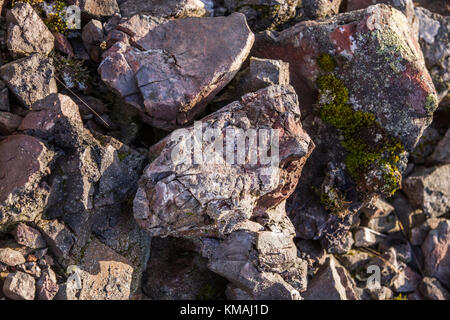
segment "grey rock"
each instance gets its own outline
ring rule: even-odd
[[[130,17],[136,14],[143,14],[157,17],[172,18],[201,17],[207,15],[208,12],[205,7],[205,2],[198,0],[155,0],[151,1],[131,0],[126,0],[121,2],[119,6],[121,13],[124,17]]]
[[[7,297],[14,300],[34,300],[35,294],[35,279],[31,276],[25,273],[19,271],[15,273],[10,273],[7,277],[4,282],[3,288],[3,292],[5,295]]]
[[[385,236],[382,234],[371,229],[364,227],[360,227],[355,233],[354,237],[355,239],[354,245],[357,247],[369,247],[374,245],[380,242]]]
[[[19,252],[10,248],[0,248],[0,262],[6,265],[14,267],[15,266],[25,263],[26,261],[22,253]]]
[[[69,0],[68,2],[71,4],[77,5],[81,10],[83,14],[89,17],[103,18],[112,16],[115,14],[120,13],[120,9],[116,0]]]
[[[83,43],[92,60],[98,62],[101,58],[101,54],[102,50],[100,46],[105,37],[102,24],[99,20],[93,19],[83,27],[82,36]]]
[[[450,294],[442,285],[436,278],[428,277],[424,277],[419,285],[419,290],[425,298],[429,299],[430,300],[450,300]]]
[[[409,267],[407,265],[402,271],[393,278],[392,282],[393,290],[398,293],[403,293],[412,292],[416,290],[418,286],[422,279],[422,277],[416,272]]]
[[[55,219],[56,220],[40,220],[37,224],[39,229],[45,237],[46,241],[56,256],[60,256],[66,258],[68,257],[74,242],[74,238],[72,232],[62,223]]]
[[[52,300],[59,291],[59,287],[57,283],[56,275],[52,269],[48,268],[49,269],[44,270],[41,276],[36,283],[36,300]]]
[[[302,13],[306,19],[306,17],[312,20],[312,19],[323,18],[337,14],[339,12],[339,8],[341,4],[342,0],[301,0],[301,7]]]
[[[378,289],[369,289],[369,293],[372,299],[377,300],[390,300],[393,298],[393,294],[392,290],[385,286],[382,286]]]
[[[439,142],[436,146],[434,151],[431,155],[428,160],[432,163],[439,164],[449,164],[450,162],[450,129],[447,131],[445,135]]]
[[[388,215],[394,211],[394,207],[383,199],[379,197],[375,197],[372,201],[362,208],[361,210],[368,219],[375,219],[388,216]]]
[[[432,218],[428,219],[422,224],[418,226],[411,229],[409,239],[412,245],[414,245],[421,246],[430,231],[436,229],[438,226],[440,222],[444,221],[444,219],[435,218]]]
[[[33,249],[40,249],[46,247],[46,243],[44,238],[39,231],[23,223],[19,223],[14,231],[14,236],[17,243]]]

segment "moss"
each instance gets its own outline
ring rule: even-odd
[[[118,152],[118,157],[121,162],[131,153],[128,152]]]
[[[320,68],[325,71],[328,72],[329,72],[333,71],[336,66],[336,63],[332,57],[328,54],[320,54],[317,60],[317,62]]]
[[[349,92],[341,80],[332,74],[327,74],[317,78],[317,84],[319,91],[320,116],[322,120],[330,124],[341,131],[344,137],[342,145],[348,152],[345,163],[350,174],[357,183],[360,190],[373,190],[373,186],[367,186],[368,176],[369,172],[374,170],[381,173],[379,178],[383,181],[378,181],[377,189],[388,195],[392,195],[400,186],[401,177],[396,166],[400,159],[400,155],[404,152],[404,148],[398,139],[390,137],[384,129],[377,122],[374,115],[368,112],[358,111],[354,110],[351,105],[347,103],[349,99]],[[322,60],[319,65],[323,64],[324,59],[330,61],[328,58],[318,58]],[[329,70],[330,65],[326,65],[323,71]]]
[[[437,105],[437,101],[434,95],[433,94],[429,94],[426,99],[425,106],[425,108],[428,114],[432,114],[437,108],[438,104]]]
[[[325,190],[321,193],[320,200],[323,207],[328,211],[337,216],[342,217],[346,215],[348,211],[348,205],[349,203],[345,201],[345,196],[341,193],[339,189],[335,187],[325,187]]]

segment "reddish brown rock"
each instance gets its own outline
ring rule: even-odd
[[[52,300],[58,292],[59,288],[57,282],[56,275],[52,269],[48,268],[43,273],[36,283],[36,295],[37,300]]]
[[[53,35],[55,39],[55,43],[54,45],[56,50],[57,50],[65,54],[70,57],[74,57],[74,54],[73,49],[70,43],[66,37],[60,33],[54,33]]]
[[[16,242],[29,248],[36,249],[40,249],[46,247],[46,243],[45,240],[39,231],[23,223],[19,223],[15,230],[14,235]]]
[[[76,5],[80,8],[82,13],[87,16],[93,18],[91,17],[96,17],[100,18],[112,16],[117,13],[120,13],[120,10],[116,0],[69,0],[68,3]]]
[[[11,113],[7,112],[0,112],[0,134],[4,135],[8,135],[12,133],[17,129],[20,124],[22,120],[22,118],[21,117]]]
[[[141,31],[138,38],[133,34],[133,45],[128,44],[128,36],[115,43],[103,56],[103,61],[98,68],[103,81],[144,114],[143,119],[151,125],[164,129],[172,129],[189,124],[192,120],[203,112],[206,105],[235,75],[251,49],[254,37],[247,25],[244,16],[239,13],[227,17],[205,18],[190,18],[168,21],[158,25],[150,25],[145,33]],[[128,30],[119,25],[121,30]]]

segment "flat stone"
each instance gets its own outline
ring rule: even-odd
[[[4,264],[12,267],[25,263],[26,261],[22,253],[19,252],[10,248],[0,248],[0,262]]]

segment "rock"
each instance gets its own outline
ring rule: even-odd
[[[429,70],[438,94],[438,101],[447,100],[446,104],[450,103],[448,98],[449,90],[448,84],[450,80],[450,26],[450,17],[433,13],[426,9],[421,7],[415,7],[415,13],[419,21],[419,35],[420,43],[425,59],[426,64]]]
[[[439,142],[436,146],[434,151],[428,160],[432,163],[437,164],[449,164],[450,162],[450,129],[447,131],[445,135]]]
[[[25,2],[19,2],[7,13],[6,18],[9,24],[8,29],[8,40],[7,42],[8,48],[12,56],[17,59],[34,53],[39,53],[47,56],[53,49],[54,45],[54,37],[42,20],[30,4]]]
[[[391,233],[402,230],[400,228],[400,227],[399,223],[395,214],[391,213],[390,215],[383,217],[375,219],[370,219],[365,226],[372,230],[376,231],[377,232],[386,234],[387,233]]]
[[[116,0],[69,0],[68,3],[73,5],[77,5],[81,10],[82,14],[83,14],[89,17],[103,18],[112,16],[117,13],[120,13],[120,10]]]
[[[14,236],[17,243],[33,249],[38,249],[45,248],[46,244],[45,240],[39,231],[23,223],[19,223],[16,228],[14,232]]]
[[[48,244],[56,256],[60,256],[66,258],[68,257],[74,242],[74,238],[70,230],[62,223],[55,219],[56,220],[40,220],[37,225],[40,230],[43,234]]]
[[[228,284],[225,293],[228,300],[252,300],[252,296],[247,293],[243,290],[239,288],[232,285],[233,284]]]
[[[427,220],[422,224],[410,230],[410,235],[409,239],[412,245],[414,245],[421,246],[430,231],[436,229],[438,226],[440,222],[444,221],[444,219],[435,218],[431,218]]]
[[[136,36],[136,30],[134,26],[131,32],[123,25],[119,25],[120,30],[126,30],[130,36],[135,32],[133,38],[134,47],[129,44],[128,36],[124,35],[123,40],[117,42],[103,54],[104,58],[98,69],[104,82],[124,98],[126,102],[134,106],[143,113],[143,120],[158,128],[169,130],[186,125],[203,112],[207,103],[233,78],[250,51],[254,38],[246,23],[244,15],[234,14],[227,17],[205,18],[192,18],[173,20],[138,31],[139,37]],[[129,25],[138,17],[129,19]],[[136,28],[143,28],[141,22]],[[166,34],[165,39],[161,38],[161,34]]]
[[[450,172],[450,165],[444,165],[431,168],[417,167],[411,175],[404,181],[403,188],[413,206],[417,207],[423,210],[425,214],[429,215],[432,217],[438,217],[449,212],[450,208],[450,186],[449,182]]]
[[[54,70],[50,58],[37,54],[33,54],[33,55],[11,62],[0,67],[0,77],[4,80],[11,91],[25,107],[29,107],[35,102],[43,98],[52,93],[56,93],[57,89],[56,82],[54,78]]]
[[[1,112],[0,110],[0,134],[5,135],[9,135],[15,131],[21,123],[22,119],[21,117],[11,113],[7,112]]]
[[[357,272],[359,273],[360,269],[366,264],[369,259],[370,258],[368,253],[352,249],[347,253],[346,254],[337,256],[337,258],[340,262],[349,272],[353,274]]]
[[[418,286],[422,279],[420,275],[407,266],[400,273],[396,275],[392,281],[392,285],[395,292],[399,293],[403,293],[412,292],[416,290]]]
[[[369,247],[374,245],[378,243],[383,239],[384,235],[380,233],[365,227],[361,227],[356,231],[355,236],[354,234],[355,240],[354,245],[357,247]]]
[[[319,18],[323,18],[337,14],[338,14],[339,10],[342,0],[301,0],[301,9],[304,16],[312,20]],[[347,1],[350,2],[352,1]]]
[[[187,234],[191,235],[212,236],[223,235],[240,228],[255,214],[275,207],[288,197],[295,187],[304,162],[314,147],[313,143],[302,129],[296,94],[290,86],[272,86],[242,97],[241,101],[235,102],[208,116],[194,126],[176,131],[155,146],[153,151],[158,150],[159,156],[144,170],[134,202],[134,214],[138,224],[154,236],[180,235]],[[227,161],[219,153],[215,153],[210,140],[204,139],[199,150],[203,156],[199,166],[191,161],[192,149],[188,147],[192,138],[200,132],[213,132],[218,139],[223,136],[226,130],[237,130],[234,128],[259,130],[263,128],[284,128],[279,137],[279,165],[260,162],[252,166],[241,157],[249,150],[241,150],[238,160]],[[268,181],[263,187],[257,181]],[[228,141],[229,148],[237,143]],[[264,118],[255,117],[259,114],[266,114]],[[171,153],[176,158],[171,160]],[[178,143],[179,137],[184,137]]]
[[[8,228],[11,224],[20,221],[31,221],[35,219],[37,215],[43,211],[48,194],[48,190],[45,185],[41,184],[43,178],[49,174],[49,167],[55,157],[55,153],[51,151],[39,140],[33,137],[25,135],[12,135],[0,142],[0,229]]]
[[[69,41],[63,34],[56,32],[53,35],[55,39],[54,45],[55,49],[61,52],[70,57],[74,57],[74,52],[72,47]]]
[[[126,0],[119,3],[120,10],[123,17],[130,17],[136,14],[143,14],[157,17],[172,18],[201,17],[207,15],[207,11],[202,0],[155,0],[151,1],[131,0]]]
[[[393,294],[392,290],[387,287],[383,286],[382,286],[378,289],[369,289],[369,293],[373,300],[390,300],[393,298]]]
[[[423,133],[423,134],[414,150],[411,153],[411,158],[414,164],[424,164],[427,159],[433,151],[436,145],[441,138],[441,136],[438,131],[434,128],[430,126]],[[406,177],[406,171],[405,174]]]
[[[393,202],[392,202],[395,209],[396,216],[398,217],[402,224],[405,229],[405,231],[415,227],[425,222],[427,218],[425,214],[422,209],[413,209],[408,199],[403,192],[399,191],[394,196]]]
[[[93,19],[83,27],[82,36],[83,43],[92,60],[97,62],[101,59],[101,55],[102,49],[100,46],[105,37],[102,24],[100,21]]]
[[[0,81],[0,110],[3,111],[9,112],[10,110],[9,99],[8,90],[5,86],[4,82],[1,79]]]
[[[43,273],[36,283],[36,288],[37,300],[52,300],[58,292],[59,288],[56,277],[55,273],[52,269],[48,268]]]
[[[5,280],[3,287],[3,292],[5,295],[7,297],[14,300],[34,300],[35,294],[35,281],[33,277],[25,273],[21,272],[16,272],[14,273],[10,273]]]
[[[413,20],[417,20],[414,13],[414,2],[411,0],[347,0],[346,7],[346,11],[352,11],[357,10],[364,9],[370,6],[378,3],[382,3],[391,6],[396,9],[402,12],[408,19],[413,25]]]
[[[97,240],[93,240],[85,249],[85,254],[79,267],[80,276],[82,284],[82,288],[79,294],[79,300],[126,300],[130,298],[130,288],[132,279],[133,269],[130,262],[122,256],[117,253]]]
[[[147,266],[146,275],[142,290],[149,298],[159,300],[163,299],[174,300],[180,299],[187,300],[197,299],[204,300],[222,299],[227,281],[211,271],[207,268],[207,260],[198,255],[190,242],[184,239],[168,238],[163,239],[155,237],[152,241],[151,256]]]
[[[450,295],[448,291],[444,288],[436,278],[426,277],[424,277],[419,285],[419,289],[421,293],[422,293],[424,297],[430,300],[450,300]]]
[[[309,283],[308,288],[304,295],[305,300],[359,300],[359,296],[357,292],[355,283],[348,273],[333,256],[330,256],[320,268]]]
[[[394,207],[383,199],[378,197],[376,197],[368,204],[361,209],[361,210],[365,215],[368,219],[375,219],[388,216],[390,214],[394,211]]]
[[[390,249],[379,256],[375,256],[370,259],[363,268],[364,273],[364,277],[360,277],[360,281],[366,281],[368,276],[366,271],[369,266],[377,266],[380,268],[381,282],[380,284],[383,286],[387,286],[389,287],[394,277],[401,272],[400,271],[399,263],[397,260],[397,256],[396,252],[394,248],[390,248]]]
[[[25,263],[26,261],[22,253],[19,252],[10,248],[0,248],[0,262],[4,264],[12,267]]]
[[[434,277],[438,279],[443,285],[450,287],[450,248],[449,250],[450,242],[450,221],[446,220],[439,223],[437,228],[429,232],[427,237],[422,245],[422,249],[425,259],[425,272],[427,276]]]
[[[224,3],[225,8],[230,12],[236,12],[234,11],[244,13],[252,30],[258,31],[275,28],[277,26],[282,24],[295,16],[297,7],[299,4],[299,0],[276,0],[272,1],[264,0],[258,0],[254,1],[250,0],[225,0]]]
[[[41,275],[41,269],[39,265],[35,262],[27,262],[23,264],[18,266],[17,269],[18,270],[26,273],[34,277],[35,278],[39,278]],[[27,257],[27,258],[28,259],[30,256]]]

